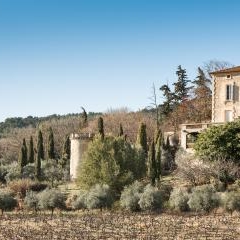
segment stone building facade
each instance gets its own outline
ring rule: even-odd
[[[211,74],[213,80],[212,85],[212,121],[208,123],[186,124],[182,124],[181,127],[180,137],[181,147],[187,150],[191,151],[193,144],[197,137],[198,133],[209,127],[213,125],[219,125],[240,118],[240,101],[239,97],[240,81],[240,66],[236,67],[230,68],[213,72]]]

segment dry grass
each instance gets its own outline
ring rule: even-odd
[[[109,239],[172,239],[176,240],[179,239],[240,239],[240,215],[236,214],[232,215],[227,214],[223,215],[209,215],[199,216],[188,215],[182,216],[163,214],[148,214],[138,213],[134,214],[103,212],[87,212],[57,214],[52,220],[49,214],[41,214],[37,215],[25,214],[11,214],[3,216],[0,222],[0,239],[10,240],[31,239]]]

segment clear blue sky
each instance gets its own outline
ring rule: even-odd
[[[0,122],[8,117],[42,116],[53,114],[75,113],[81,111],[80,106],[84,106],[87,111],[105,111],[110,108],[128,107],[132,110],[138,110],[150,104],[151,88],[153,83],[158,87],[167,82],[171,83],[176,80],[175,73],[176,69],[179,64],[186,68],[190,79],[195,78],[197,67],[212,59],[224,60],[240,66],[240,34],[239,30],[240,16],[240,1],[236,0],[102,0],[0,0]]]

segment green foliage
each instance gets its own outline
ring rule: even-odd
[[[19,171],[19,167],[18,163],[14,162],[13,163],[6,166],[7,170],[7,173],[5,177],[6,182],[9,183],[9,182],[22,177],[21,176],[21,175]]]
[[[62,159],[66,160],[65,161],[66,164],[66,161],[70,159],[71,144],[69,136],[66,136],[65,139],[62,152]]]
[[[120,137],[123,136],[124,133],[123,130],[122,124],[120,122],[119,129],[119,135]]]
[[[34,211],[37,212],[39,205],[38,207],[39,203],[39,199],[38,196],[35,192],[31,191],[27,191],[26,194],[26,196],[24,200],[24,204],[25,204],[27,208],[32,209],[36,210]]]
[[[138,203],[141,209],[144,210],[149,210],[160,209],[162,205],[162,199],[161,192],[156,188],[149,184],[146,186],[145,187],[143,192],[141,195]]]
[[[89,191],[86,196],[85,203],[88,209],[93,209],[100,208],[100,209],[109,207],[112,205],[113,201],[113,200],[109,186],[105,184],[101,185],[99,184],[94,185]]]
[[[141,123],[139,127],[137,138],[136,145],[141,147],[147,156],[148,149],[147,142],[146,124],[142,123]]]
[[[157,175],[157,168],[156,159],[155,144],[154,140],[153,140],[150,147],[148,155],[148,176],[150,180],[152,185],[154,185],[156,181]]]
[[[159,182],[161,175],[161,166],[162,150],[162,144],[163,140],[161,131],[160,129],[157,137],[156,140],[156,178]]]
[[[35,177],[35,167],[34,163],[28,163],[27,165],[23,167],[22,176],[22,178],[28,178],[33,180]]]
[[[240,121],[233,121],[235,122],[230,122],[226,124],[218,126],[213,126],[209,128],[205,131],[199,134],[197,141],[195,143],[194,148],[198,156],[204,159],[213,160],[230,160],[235,162],[239,162],[240,156]]]
[[[86,189],[90,188],[97,183],[102,184],[106,184],[110,186],[115,192],[120,192],[124,186],[132,182],[136,178],[137,178],[143,175],[138,170],[139,158],[139,154],[138,150],[133,148],[130,143],[121,138],[107,137],[102,140],[102,137],[97,137],[89,144],[88,149],[85,154],[82,163],[79,168],[78,177],[78,181],[81,186]]]
[[[142,193],[144,189],[144,187],[141,182],[135,181],[134,183],[128,186],[124,187],[124,189],[121,194],[120,201],[120,206],[124,208],[131,211],[135,211],[140,210],[139,201]]]
[[[201,185],[203,186],[198,186],[192,189],[192,193],[189,195],[189,199],[188,204],[191,210],[197,211],[203,211],[208,212],[219,205],[219,199],[214,188],[210,185]]]
[[[27,155],[27,148],[25,138],[23,138],[23,141],[19,155],[19,160],[18,158],[20,172],[22,175],[23,169],[23,167],[27,165],[28,158]]]
[[[33,138],[31,135],[30,139],[28,151],[28,163],[34,163],[34,149]]]
[[[102,140],[103,140],[105,135],[104,134],[104,126],[103,119],[104,118],[100,117],[98,119],[98,132],[100,135]]]
[[[188,87],[187,88],[188,83],[192,81],[188,80],[186,72],[186,69],[183,69],[180,64],[177,69],[176,74],[178,78],[177,82],[173,83],[174,87],[174,98],[177,103],[180,103],[187,99],[189,96],[189,90],[192,88]]]
[[[182,212],[183,211],[187,211],[189,209],[188,205],[189,195],[186,189],[179,188],[175,188],[171,193],[169,201],[170,207],[174,210]]]
[[[13,194],[5,190],[0,190],[0,208],[2,212],[3,215],[3,212],[7,210],[11,210],[15,208],[17,205],[17,201],[18,200],[14,199]]]
[[[73,209],[77,210],[78,209],[85,209],[87,208],[86,203],[87,196],[88,192],[84,190],[81,190],[74,201],[73,200],[72,205]]]
[[[54,142],[54,137],[52,128],[50,126],[49,131],[48,142],[47,151],[48,155],[48,159],[55,159],[55,155]]]
[[[58,165],[57,161],[53,159],[50,159],[46,161],[46,162],[42,167],[42,176],[46,181],[50,182],[52,187],[56,184],[61,180],[62,180],[63,176],[63,169]]]
[[[56,207],[57,208],[61,209],[65,209],[65,202],[66,198],[63,193],[62,194],[59,190],[53,189],[47,189],[40,193],[39,194],[39,205],[41,209],[51,210],[53,215],[53,212]]]
[[[39,130],[38,133],[37,150],[37,156],[35,160],[35,177],[36,179],[40,179],[41,173],[41,160],[45,159],[44,158],[44,151],[43,142],[43,138],[41,130]]]
[[[240,193],[238,192],[234,192],[235,191],[231,192],[226,192],[223,198],[223,206],[225,210],[232,213],[234,210],[239,211],[240,211]]]

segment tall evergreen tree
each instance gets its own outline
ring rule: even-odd
[[[194,120],[197,122],[200,122],[204,120],[208,120],[211,119],[211,110],[212,106],[211,101],[212,103],[211,94],[211,90],[210,88],[211,80],[207,78],[203,70],[199,67],[198,70],[198,74],[197,78],[193,81],[194,87],[194,100],[195,114],[196,116]]]
[[[45,159],[44,158],[44,153],[43,138],[41,130],[39,130],[38,133],[37,150],[37,156],[35,162],[35,175],[36,179],[39,179],[41,175],[41,160]]]
[[[28,151],[28,162],[30,163],[34,163],[34,149],[33,138],[31,135],[30,139]]]
[[[81,107],[82,111],[80,122],[79,126],[80,124],[80,130],[85,127],[87,126],[88,122],[88,118],[87,113],[85,109],[86,108]]]
[[[178,78],[177,82],[173,83],[174,87],[174,99],[176,103],[180,103],[183,102],[188,99],[189,95],[189,90],[192,88],[187,86],[190,81],[187,76],[186,69],[183,69],[180,64],[177,69],[176,74]]]
[[[103,141],[104,137],[104,126],[103,119],[104,118],[100,117],[98,119],[98,132],[100,135]]]
[[[146,125],[147,124],[141,123],[139,127],[137,138],[137,145],[140,145],[145,153],[146,155],[148,151],[147,140]]]
[[[123,136],[124,132],[123,134],[123,128],[121,123],[120,122],[119,129],[119,135],[120,137]]]
[[[162,148],[162,144],[163,138],[161,130],[159,130],[158,137],[156,141],[156,177],[159,181],[160,180],[161,174],[161,162]]]
[[[171,91],[168,85],[165,84],[160,87],[160,91],[164,92],[163,93],[163,96],[165,99],[163,103],[160,107],[161,107],[161,112],[165,117],[169,115],[168,114],[173,110],[173,103],[174,95]]]
[[[48,159],[55,159],[55,155],[54,142],[54,137],[52,128],[50,126],[49,130],[48,143]]]
[[[71,144],[69,136],[66,136],[65,141],[63,147],[62,154],[62,158],[64,158],[68,160],[70,159]]]
[[[155,185],[156,180],[157,176],[157,172],[156,155],[155,144],[154,139],[151,143],[150,148],[148,154],[148,176],[150,180],[152,185]]]
[[[23,171],[23,167],[27,165],[28,158],[27,157],[27,148],[25,138],[23,138],[23,141],[19,155],[19,165],[20,173],[24,172]]]

